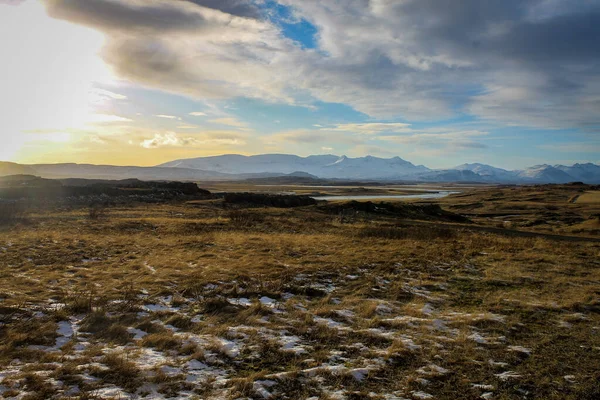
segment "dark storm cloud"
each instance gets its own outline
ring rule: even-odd
[[[202,14],[195,12],[192,7],[180,7],[188,2],[181,2],[180,6],[169,2],[146,2],[138,0],[132,0],[128,2],[108,0],[95,0],[91,1],[73,0],[46,0],[47,9],[50,16],[61,19],[65,19],[104,30],[121,30],[125,31],[136,30],[161,32],[193,30],[203,28],[209,24]]]
[[[561,128],[596,125],[600,118],[594,109],[599,106],[600,80],[600,1],[574,0],[456,0],[449,2],[437,0],[361,0],[349,2],[325,2],[317,0],[279,0],[296,9],[298,14],[308,19],[319,28],[319,46],[332,56],[326,62],[320,61],[324,68],[308,74],[314,81],[306,83],[319,96],[334,102],[336,97],[370,115],[417,117],[420,109],[429,118],[446,115],[458,104],[465,104],[465,110],[483,118],[515,125]],[[388,93],[381,93],[384,85],[388,85]]]
[[[144,85],[200,98],[224,98],[241,95],[282,100],[280,80],[264,67],[277,52],[287,53],[286,48],[293,50],[287,42],[280,39],[278,29],[260,19],[225,13],[228,11],[246,15],[253,15],[254,6],[249,2],[224,1],[220,2],[175,0],[45,0],[48,13],[53,17],[96,28],[107,35],[107,41],[102,53],[104,60],[111,65],[119,76]]]
[[[214,9],[233,15],[252,18],[258,18],[262,15],[259,8],[251,2],[246,0],[182,0],[184,1],[188,1],[195,4]]]
[[[495,45],[501,55],[526,62],[541,63],[559,63],[596,62],[600,60],[600,10],[593,12],[560,16],[548,20],[524,23],[520,24],[505,35]]]
[[[261,18],[260,1],[240,0],[46,0],[50,15],[100,29],[109,36],[104,56],[120,75],[143,84],[178,93],[201,97],[248,96],[294,104],[296,93],[308,93],[322,101],[348,104],[360,112],[377,117],[402,117],[409,120],[438,120],[464,113],[503,124],[553,128],[597,127],[600,119],[600,0],[402,0],[357,0],[349,1],[305,0],[276,0],[283,5],[291,7],[295,19],[308,21],[316,27],[318,50],[303,49],[286,39],[273,21]]]
[[[398,22],[396,29],[390,27],[396,37],[409,39],[424,53],[452,52],[464,57],[477,59],[479,55],[493,55],[512,58],[522,61],[549,61],[554,62],[571,61],[575,59],[597,59],[600,54],[600,1],[588,1],[583,3],[575,1],[519,0],[486,1],[476,0],[455,0],[442,6],[439,0],[411,0],[399,2],[389,1],[370,1],[371,10],[379,3],[381,20]],[[572,3],[571,8],[549,7],[551,3]],[[552,10],[560,14],[547,13]]]

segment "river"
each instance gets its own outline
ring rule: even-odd
[[[344,195],[334,196],[336,195],[328,196],[309,196],[317,200],[324,200],[328,201],[341,200],[371,200],[394,199],[437,199],[445,197],[452,194],[456,194],[461,193],[456,191],[438,191],[434,193],[428,193],[409,195]]]

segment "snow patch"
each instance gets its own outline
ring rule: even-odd
[[[422,391],[415,391],[411,392],[411,394],[414,398],[419,399],[429,399],[433,398],[433,395],[430,394]]]
[[[250,299],[246,298],[231,298],[226,300],[233,305],[240,305],[238,306],[248,307],[252,305],[252,303]]]
[[[131,327],[129,327],[128,329],[127,327],[127,332],[134,335],[134,340],[140,340],[144,338],[147,334],[147,332]]]
[[[510,379],[516,379],[521,377],[521,375],[513,371],[505,371],[505,372],[498,374],[496,374],[494,375],[503,381],[506,381]]]
[[[508,346],[508,351],[520,353],[524,354],[529,355],[531,354],[532,350],[524,347],[522,346]]]

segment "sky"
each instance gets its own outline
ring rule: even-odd
[[[448,168],[467,162],[480,162],[514,170],[537,164],[600,163],[600,0],[163,0],[0,0],[0,160],[24,163],[54,163],[65,162],[151,166],[176,159],[225,154],[330,154],[356,156],[400,157],[433,168]]]

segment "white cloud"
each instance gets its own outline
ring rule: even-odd
[[[103,145],[107,143],[107,141],[102,138],[101,137],[97,135],[94,135],[89,138],[90,142],[97,144]]]
[[[247,144],[243,136],[236,132],[222,131],[210,131],[197,135],[183,137],[174,132],[154,133],[154,137],[150,139],[145,139],[140,142],[140,146],[144,148],[149,149],[164,147],[178,147],[191,146],[214,145],[220,145],[241,146]]]
[[[112,123],[123,122],[132,122],[133,120],[115,115],[105,114],[93,114],[88,118],[88,122],[92,124]]]
[[[166,119],[175,119],[179,120],[182,118],[177,117],[177,116],[161,114],[157,114],[159,115],[155,115],[155,117]]]
[[[400,132],[409,130],[410,124],[402,123],[352,123],[350,124],[339,124],[332,128],[322,128],[323,130],[327,130],[348,132],[352,132],[371,135],[380,133],[385,132]]]
[[[203,112],[192,112],[190,113],[189,114],[189,115],[194,116],[206,116],[207,114]]]
[[[126,100],[127,96],[116,93],[108,90],[97,88],[93,88],[91,91],[92,96],[95,96],[96,101],[99,102],[103,102],[107,100]]]
[[[155,134],[154,138],[145,140],[141,142],[141,146],[148,149],[169,146],[182,146],[196,143],[195,142],[195,139],[190,137],[186,138],[180,138],[176,133],[172,132],[168,132],[164,133],[159,133]]]

